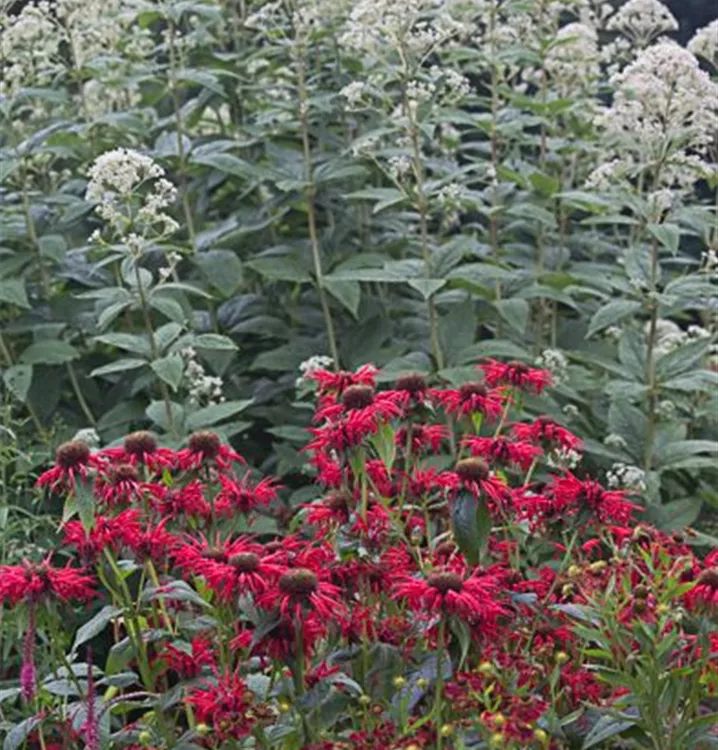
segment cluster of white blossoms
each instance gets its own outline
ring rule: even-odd
[[[579,93],[591,93],[595,90],[600,74],[601,55],[598,44],[598,34],[593,27],[577,22],[564,25],[558,32],[545,58],[545,68],[561,97]]]
[[[620,450],[624,450],[628,448],[626,440],[621,436],[615,433],[609,433],[604,439],[603,441],[606,446]]]
[[[452,6],[459,5],[448,0],[359,0],[353,4],[339,41],[341,45],[358,53],[376,57],[384,57],[388,52],[400,49],[407,50],[417,56],[423,56],[446,40],[469,33],[472,27],[456,19],[452,12]]]
[[[634,62],[612,78],[615,91],[612,103],[597,120],[597,124],[604,133],[613,150],[606,163],[599,166],[588,181],[588,185],[601,185],[614,179],[637,177],[644,169],[653,169],[659,161],[662,166],[660,172],[653,171],[654,189],[659,190],[688,188],[705,175],[711,166],[703,160],[715,135],[715,125],[718,114],[718,87],[702,69],[692,53],[669,40],[662,40],[640,53]],[[657,202],[664,207],[667,195],[663,192],[657,196]]]
[[[334,362],[333,358],[325,355],[314,355],[299,364],[300,375],[296,381],[296,387],[298,388],[308,383],[310,376],[319,369],[328,369],[333,366]]]
[[[666,319],[659,319],[656,324],[655,339],[655,352],[658,357],[663,356],[689,343],[708,339],[712,338],[712,333],[707,329],[697,325],[691,325],[685,330],[681,329],[677,324],[670,320]],[[647,323],[644,330],[648,336],[650,323]]]
[[[667,7],[657,0],[629,0],[608,20],[607,29],[611,31],[617,31],[628,37],[638,46],[647,46],[653,40],[664,33],[678,30],[678,24],[675,18]]]
[[[178,223],[163,211],[176,200],[177,190],[164,176],[164,169],[147,156],[130,149],[118,148],[100,155],[89,169],[90,180],[85,195],[86,200],[97,204],[96,211],[118,234],[123,235],[133,224],[142,223],[144,229],[159,229],[162,235],[170,234],[178,229]],[[141,203],[136,215],[129,215],[134,197],[139,197]]]
[[[546,349],[536,358],[535,363],[538,367],[548,370],[551,374],[555,384],[559,384],[566,381],[568,376],[568,361],[563,352],[557,349]]]
[[[185,364],[184,376],[187,383],[189,404],[196,406],[203,406],[225,402],[222,391],[223,381],[221,377],[207,375],[203,366],[197,359],[197,353],[193,348],[189,347],[180,352]]]
[[[608,487],[612,489],[626,489],[641,493],[646,491],[647,487],[646,482],[646,475],[644,471],[636,466],[623,463],[614,463],[606,475]]]
[[[118,54],[135,58],[144,57],[153,48],[150,32],[134,22],[138,11],[145,5],[142,0],[40,0],[28,3],[19,14],[3,13],[0,19],[0,57],[4,64],[0,93],[11,95],[24,85],[36,87],[46,85],[64,68],[84,68],[99,60],[101,69],[118,64]]]
[[[698,30],[687,46],[688,50],[698,57],[702,58],[709,62],[716,67],[718,67],[718,18],[706,26]]]
[[[561,447],[549,452],[547,456],[547,463],[549,467],[562,470],[568,469],[570,470],[576,468],[582,459],[582,454],[573,448]]]

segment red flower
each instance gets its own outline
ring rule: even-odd
[[[208,637],[201,636],[194,637],[188,647],[180,648],[171,644],[165,645],[160,656],[167,663],[167,669],[174,671],[183,679],[190,679],[198,677],[201,673],[203,666],[215,666],[215,658],[212,652],[212,644]]]
[[[150,498],[153,509],[163,518],[167,517],[173,519],[182,517],[206,519],[211,516],[212,508],[204,496],[205,488],[200,481],[194,480],[181,487],[160,491],[156,484],[152,497]]]
[[[591,480],[579,481],[571,472],[566,472],[564,477],[554,477],[551,489],[553,495],[563,503],[569,502],[574,505],[574,512],[579,513],[586,508],[596,515],[597,519],[602,523],[611,522],[625,524],[630,522],[633,512],[640,508],[626,500],[626,491],[612,490],[606,490],[598,482]]]
[[[520,361],[513,361],[506,364],[490,359],[480,366],[484,373],[486,381],[490,387],[503,386],[509,386],[539,394],[547,387],[552,385],[552,377],[550,371],[533,368]]]
[[[318,502],[303,505],[308,511],[306,518],[307,524],[319,526],[326,532],[333,526],[346,524],[355,506],[355,501],[352,495],[346,490],[339,490],[331,492]]]
[[[37,481],[37,485],[43,487],[47,486],[50,490],[58,492],[68,492],[74,490],[77,479],[86,480],[90,469],[98,467],[102,463],[97,455],[93,455],[86,443],[81,440],[73,440],[62,444],[57,448],[55,466],[41,474]]]
[[[144,561],[149,559],[158,562],[162,562],[170,551],[174,549],[178,543],[177,538],[167,531],[165,527],[169,519],[165,519],[155,526],[149,525],[142,529],[126,529],[123,533],[124,542],[134,553],[139,560]]]
[[[453,479],[453,491],[463,488],[478,495],[481,491],[497,504],[503,506],[511,500],[511,492],[507,485],[498,478],[492,475],[486,463],[481,458],[468,458],[458,461],[453,472],[447,472]]]
[[[583,442],[568,430],[547,417],[543,416],[538,418],[532,423],[517,423],[512,426],[512,433],[515,438],[522,441],[529,441],[542,446],[546,451],[561,448],[579,451],[583,450]]]
[[[403,409],[410,410],[414,407],[425,404],[429,393],[429,389],[425,376],[419,373],[408,373],[408,374],[398,377],[392,390],[385,392],[390,395],[392,400],[401,405]]]
[[[323,369],[317,369],[308,374],[307,378],[318,383],[320,396],[329,394],[333,397],[341,395],[345,389],[353,385],[360,385],[374,387],[376,375],[378,371],[377,368],[370,364],[362,365],[355,373],[344,371],[334,372]]]
[[[252,733],[256,720],[255,708],[252,694],[240,676],[235,673],[219,676],[215,684],[207,682],[204,687],[191,690],[186,700],[195,708],[198,721],[212,726],[218,738],[223,742],[231,739],[238,740],[248,737]]]
[[[220,474],[219,479],[221,488],[215,500],[215,508],[219,514],[229,516],[235,511],[247,515],[259,507],[266,507],[273,501],[277,499],[277,485],[275,480],[271,478],[265,478],[253,486],[249,483],[250,472],[247,472],[240,482],[233,477]]]
[[[136,509],[127,509],[114,518],[103,515],[96,515],[94,526],[87,531],[80,521],[70,521],[64,525],[64,544],[76,548],[82,561],[93,564],[106,548],[116,552],[128,534],[140,534],[139,521],[140,510]]]
[[[472,573],[467,577],[459,571],[449,568],[438,568],[419,578],[405,576],[395,585],[393,599],[404,599],[412,610],[444,615],[451,614],[472,623],[490,621],[506,612],[498,602],[499,587],[496,578],[492,576],[483,576]]]
[[[397,431],[395,440],[398,447],[406,449],[409,442],[409,452],[413,455],[420,455],[426,452],[438,453],[442,444],[448,437],[448,433],[444,426],[440,425],[422,425],[416,424],[409,427],[402,427]]]
[[[229,541],[220,541],[218,536],[212,545],[201,533],[194,536],[186,536],[171,553],[176,565],[184,572],[199,576],[204,576],[209,567],[216,562],[226,562],[229,556]]]
[[[695,585],[685,596],[687,606],[693,610],[704,609],[709,612],[714,612],[718,611],[718,566],[706,567],[697,577]],[[708,564],[710,555],[706,560]]]
[[[474,456],[479,456],[491,461],[504,464],[514,464],[520,467],[523,471],[527,471],[533,462],[542,452],[540,448],[527,442],[512,442],[502,438],[476,437],[472,436],[465,439],[462,444],[468,447]]]
[[[462,385],[458,390],[454,389],[444,390],[432,389],[431,394],[443,407],[447,413],[463,416],[470,416],[474,414],[481,414],[491,420],[496,419],[502,412],[501,396],[498,391],[489,390],[483,383],[473,382]]]
[[[45,600],[54,599],[64,602],[71,600],[86,602],[95,596],[93,588],[93,579],[81,570],[68,567],[55,568],[47,560],[37,565],[26,561],[19,565],[0,566],[0,600],[7,600],[12,607],[20,602],[32,604]]]
[[[118,464],[144,465],[152,473],[173,466],[175,462],[175,454],[172,450],[158,446],[157,437],[149,431],[138,431],[125,436],[122,446],[103,449],[99,454],[104,458],[109,458],[113,463]]]
[[[340,589],[329,582],[330,571],[326,568],[312,569],[304,566],[284,570],[275,583],[257,598],[257,605],[267,609],[278,608],[283,617],[294,620],[301,620],[308,610],[315,611],[317,615],[328,621],[336,620],[342,617],[346,609],[340,598]]]
[[[196,470],[205,465],[215,465],[221,469],[229,469],[234,462],[245,463],[244,459],[227,445],[223,444],[216,433],[209,431],[200,431],[192,434],[188,440],[188,447],[177,452],[176,456],[178,467],[183,471]]]
[[[133,464],[125,463],[117,465],[105,465],[100,468],[95,484],[94,492],[97,498],[110,508],[140,502],[145,493],[150,493],[156,490],[156,486],[141,481],[137,470]]]
[[[284,568],[279,565],[279,553],[266,554],[262,545],[242,537],[225,546],[226,553],[222,560],[208,560],[201,571],[210,588],[217,593],[221,600],[227,602],[235,600],[242,595],[263,593],[281,574]]]

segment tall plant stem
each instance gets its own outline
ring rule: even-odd
[[[35,254],[39,271],[42,288],[46,299],[50,300],[51,290],[50,280],[42,259],[41,250],[33,218],[31,213],[28,186],[27,173],[23,169],[22,192],[22,198],[23,210],[28,236]]]
[[[143,286],[139,269],[139,260],[135,257],[134,264],[135,277],[146,331],[149,341],[153,361],[160,359],[160,353],[157,345],[149,308]],[[168,387],[164,380],[160,380],[160,387],[164,403],[169,430],[174,436],[175,430],[174,419],[171,404],[170,396]]]
[[[443,744],[442,727],[443,725],[442,716],[444,684],[443,675],[443,666],[445,647],[446,620],[443,613],[442,613],[439,625],[437,649],[437,672],[435,685],[434,704],[433,710],[436,729],[436,744],[437,750],[442,750]]]
[[[647,386],[648,404],[646,438],[644,458],[644,472],[650,471],[653,458],[657,416],[656,411],[658,393],[657,392],[655,350],[658,315],[658,302],[652,298],[651,305],[645,367],[646,371],[645,377]],[[651,246],[649,281],[651,295],[655,293],[656,289],[659,255],[658,242],[654,240]]]
[[[67,362],[66,367],[75,395],[82,410],[90,425],[94,427],[96,424],[96,420],[82,392],[75,372],[71,362]]]
[[[316,185],[314,180],[308,118],[308,103],[304,49],[301,43],[297,41],[296,56],[297,78],[299,105],[299,118],[301,133],[305,183],[304,193],[307,206],[307,220],[317,292],[324,319],[330,355],[335,369],[339,369],[339,353],[333,321],[323,281],[323,273],[319,240],[317,231],[315,202],[316,192]]]

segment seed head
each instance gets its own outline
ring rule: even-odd
[[[256,571],[259,567],[260,563],[260,559],[258,555],[254,553],[249,552],[245,553],[240,553],[230,556],[228,560],[229,565],[230,565],[240,572],[247,573]]]
[[[194,453],[201,453],[205,458],[212,459],[218,455],[221,445],[220,437],[215,433],[211,431],[199,431],[194,433],[189,437],[188,444],[189,449]]]
[[[463,587],[463,581],[460,575],[452,571],[439,571],[430,574],[427,578],[427,584],[437,590],[443,595],[447,594],[449,591],[460,592]]]
[[[297,598],[307,598],[317,590],[319,582],[315,573],[309,569],[303,568],[298,568],[285,573],[279,578],[278,587],[282,593]]]
[[[456,463],[455,471],[461,480],[468,482],[472,481],[475,482],[487,479],[489,475],[489,469],[487,463],[480,458],[466,458]]]
[[[146,431],[137,431],[126,436],[124,440],[124,447],[127,454],[134,456],[140,459],[145,455],[154,453],[157,449],[157,438],[152,432]]]
[[[419,373],[410,373],[398,378],[395,382],[395,389],[398,390],[408,391],[412,395],[426,392],[428,386],[425,377]]]
[[[58,465],[65,469],[70,469],[75,468],[81,465],[86,465],[90,459],[91,453],[89,446],[83,440],[72,440],[62,444],[57,448],[56,455],[56,461]]]
[[[341,399],[343,406],[348,409],[360,409],[368,407],[373,403],[374,397],[373,389],[369,386],[363,385],[351,385],[344,390]]]

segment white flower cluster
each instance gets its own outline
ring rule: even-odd
[[[621,436],[615,433],[609,433],[604,439],[604,444],[608,447],[614,448],[620,450],[624,450],[628,448],[626,440]]]
[[[95,450],[99,448],[101,444],[101,439],[96,429],[91,427],[89,428],[83,428],[76,432],[72,439],[84,442],[91,450]]]
[[[607,24],[607,30],[620,32],[641,46],[646,46],[654,39],[663,33],[678,30],[678,23],[667,7],[657,0],[628,0],[609,20]]]
[[[688,50],[698,57],[703,58],[718,68],[718,18],[706,26],[698,30],[687,46]]]
[[[117,233],[122,234],[138,219],[147,227],[160,227],[163,235],[170,234],[178,228],[178,223],[163,211],[175,201],[177,194],[176,188],[164,177],[164,169],[147,156],[130,149],[118,148],[100,155],[89,169],[90,180],[85,195],[86,200],[97,204],[96,211]],[[128,208],[134,196],[141,196],[141,205],[136,216],[127,215]]]
[[[314,355],[302,362],[299,366],[300,375],[296,382],[296,387],[299,387],[308,382],[308,378],[317,370],[330,368],[334,363],[333,358],[323,355]]]
[[[647,488],[645,472],[637,466],[629,465],[622,463],[614,463],[611,469],[607,473],[607,483],[609,488],[614,489],[622,488],[639,492],[645,492]]]
[[[713,275],[718,275],[718,254],[715,249],[712,248],[702,253],[701,257],[702,261],[701,272]]]
[[[412,167],[412,161],[408,156],[403,155],[390,157],[388,161],[388,172],[395,181],[399,182],[410,174]]]
[[[601,58],[598,45],[598,36],[596,30],[590,26],[578,22],[568,24],[559,30],[545,58],[545,69],[553,81],[560,95],[565,96],[583,92],[592,93],[596,86],[600,73],[600,62]]]
[[[205,369],[197,359],[196,351],[189,347],[180,352],[185,362],[185,369],[184,374],[188,387],[189,403],[193,405],[202,406],[225,402],[225,398],[222,393],[223,381],[220,377],[206,375]]]
[[[340,95],[346,99],[347,103],[350,108],[358,108],[362,103],[366,94],[367,88],[367,83],[360,81],[354,81],[339,90]]]
[[[658,319],[656,326],[654,351],[658,357],[664,356],[686,344],[696,341],[709,339],[713,336],[710,331],[700,326],[694,325],[690,325],[685,331],[672,321],[665,319]],[[650,324],[647,323],[644,330],[647,336],[650,330]]]
[[[423,56],[446,40],[469,31],[469,27],[453,17],[451,11],[452,3],[447,0],[360,0],[354,3],[339,40],[340,44],[356,52],[381,57],[393,50],[405,49],[417,56]]]
[[[666,205],[665,188],[681,190],[690,187],[711,168],[704,160],[715,133],[715,125],[718,112],[718,87],[700,67],[694,55],[674,42],[665,39],[642,51],[634,61],[611,79],[616,89],[613,102],[597,120],[613,149],[606,164],[601,164],[589,179],[587,184],[597,186],[625,177],[635,177],[660,161],[662,167],[656,187],[662,193],[656,196],[656,205]]]
[[[546,349],[536,358],[535,363],[538,367],[548,370],[550,372],[555,383],[559,384],[566,381],[568,373],[568,362],[563,352],[557,349]]]
[[[549,467],[556,469],[572,469],[576,468],[582,459],[582,454],[574,449],[564,447],[552,450],[547,456],[547,463]]]

